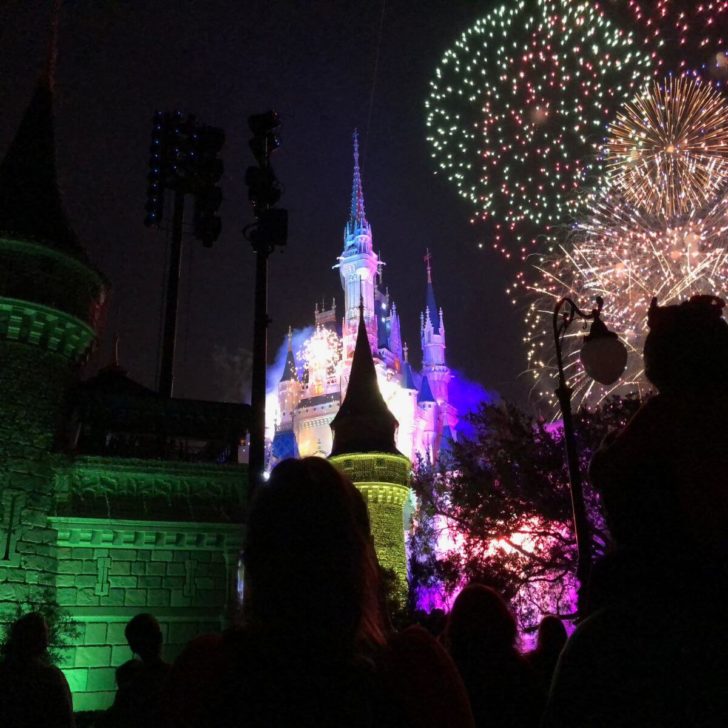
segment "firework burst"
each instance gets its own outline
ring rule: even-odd
[[[604,320],[623,340],[629,352],[627,368],[621,380],[611,387],[603,387],[586,376],[578,359],[583,333],[576,326],[568,333],[564,343],[565,370],[578,405],[595,406],[610,394],[643,393],[650,388],[643,375],[642,350],[647,329],[646,317],[651,298],[656,295],[661,305],[678,303],[695,294],[725,295],[728,289],[728,200],[721,199],[705,211],[667,220],[650,216],[608,193],[596,204],[593,216],[576,228],[568,241],[534,267],[538,279],[526,285],[533,296],[526,318],[529,369],[534,377],[534,387],[539,396],[553,402],[554,363],[551,323],[555,301],[567,295],[586,307],[598,295],[605,300]]]
[[[467,30],[444,55],[432,82],[427,107],[428,141],[441,171],[474,206],[477,218],[494,222],[494,246],[509,256],[515,246],[524,256],[530,244],[552,224],[564,220],[570,198],[591,164],[599,164],[598,151],[609,123],[620,105],[642,87],[654,70],[649,55],[639,52],[630,34],[617,28],[590,2],[571,0],[521,0],[497,7]]]
[[[728,181],[728,109],[721,94],[709,85],[684,77],[668,77],[662,85],[655,83],[618,113],[616,121],[611,125],[605,149],[608,186],[618,189],[627,201],[651,214],[671,217],[704,207]]]
[[[620,26],[634,28],[638,35],[641,49],[651,55],[656,68],[660,73],[695,74],[720,82],[728,76],[728,0],[615,0],[596,0],[598,4],[611,19]]]
[[[302,368],[304,379],[308,381],[310,389],[314,392],[323,391],[329,378],[335,375],[341,361],[342,353],[341,341],[335,332],[319,324],[311,336],[305,341],[297,354],[297,358]]]

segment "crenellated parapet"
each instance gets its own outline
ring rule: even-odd
[[[95,340],[96,334],[91,327],[74,317],[49,307],[18,299],[0,297],[0,339],[41,348],[52,353],[59,354],[62,358],[74,363],[81,361]]]
[[[90,265],[56,249],[31,241],[14,239],[0,235],[0,298],[20,300],[55,310],[78,320],[94,331],[100,326],[108,294],[108,283],[101,274]]]

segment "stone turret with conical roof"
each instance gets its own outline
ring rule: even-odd
[[[47,72],[41,76],[15,136],[0,166],[0,294],[5,301],[0,319],[0,337],[42,346],[76,362],[86,355],[96,335],[107,293],[107,282],[91,264],[66,216],[57,183],[53,115],[53,80]],[[23,306],[12,306],[10,301],[23,301]]]
[[[407,593],[407,568],[404,537],[404,513],[409,494],[409,476],[411,465],[409,459],[398,450],[395,443],[398,422],[389,410],[380,391],[364,316],[364,306],[361,302],[360,307],[356,343],[346,395],[340,409],[331,424],[334,439],[330,460],[350,477],[367,502],[376,552],[382,567],[393,571],[396,577],[400,600],[405,601]]]
[[[0,565],[6,576],[0,584],[0,619],[14,610],[14,605],[42,600],[56,585],[58,568],[53,527],[49,518],[53,515],[54,451],[63,445],[62,421],[69,393],[78,380],[79,367],[95,341],[107,287],[103,277],[92,267],[65,214],[57,184],[53,119],[53,77],[55,46],[52,42],[47,71],[41,78],[0,168]]]

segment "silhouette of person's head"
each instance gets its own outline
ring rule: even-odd
[[[45,655],[49,644],[49,630],[44,616],[36,611],[22,616],[10,626],[8,636],[3,650],[6,657],[24,660],[38,658]]]
[[[325,642],[346,649],[363,640],[378,641],[381,637],[381,621],[377,603],[378,569],[371,538],[366,503],[352,483],[328,462],[320,458],[310,457],[299,460],[284,460],[275,467],[268,482],[256,493],[248,520],[243,558],[245,569],[244,614],[249,626],[303,642]]]
[[[678,305],[658,306],[657,300],[653,298],[648,314],[649,332],[645,340],[644,351],[645,375],[662,392],[728,385],[728,323],[721,317],[725,303],[715,296],[697,295]]]
[[[148,613],[141,613],[132,618],[125,627],[125,636],[132,652],[137,655],[145,662],[159,659],[161,655],[163,636],[159,623],[154,616]]]
[[[565,626],[559,618],[553,615],[547,615],[541,621],[538,628],[537,641],[537,650],[548,653],[557,654],[563,649],[568,637]]]
[[[515,646],[517,635],[517,628],[515,618],[501,596],[492,588],[479,584],[470,584],[463,589],[455,600],[448,622],[447,635],[454,654],[461,652],[488,650],[498,652],[509,650]]]

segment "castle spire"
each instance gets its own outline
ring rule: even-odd
[[[51,31],[48,45],[44,80],[51,91],[54,91],[58,51],[58,40],[60,21],[60,16],[62,4],[62,0],[53,0],[51,23]]]
[[[428,248],[424,257],[426,265],[427,277],[426,302],[426,313],[433,327],[434,334],[439,334],[439,323],[440,319],[432,282],[432,277],[431,262],[432,256]]]
[[[377,313],[375,307],[377,296],[376,288],[379,265],[378,255],[374,252],[371,226],[366,218],[359,161],[358,134],[355,130],[353,139],[354,153],[354,172],[350,215],[345,226],[343,251],[338,260],[338,267],[345,300],[345,309],[342,329],[344,336],[344,351],[347,359],[353,355],[359,316],[358,310],[360,296],[363,292],[364,301],[365,320],[372,348],[376,350],[378,335]]]
[[[380,392],[370,344],[364,317],[363,299],[360,300],[358,331],[346,395],[338,412],[331,423],[334,436],[331,456],[353,453],[369,453],[374,452],[399,454],[395,444],[395,433],[398,422],[387,406]]]
[[[54,124],[53,119],[53,85],[57,42],[56,38],[60,3],[55,2],[52,31],[45,68],[38,81],[32,98],[13,140],[0,166],[0,233],[16,239],[40,243],[59,250],[85,262],[86,255],[66,216],[57,183]]]
[[[353,136],[353,142],[354,164],[351,205],[349,224],[350,229],[360,229],[368,227],[368,223],[366,219],[364,203],[364,198],[359,159],[359,143],[358,130],[355,129]]]
[[[287,337],[288,341],[287,355],[285,360],[284,367],[280,382],[294,381],[298,381],[298,378],[292,344],[292,328],[289,326]]]

